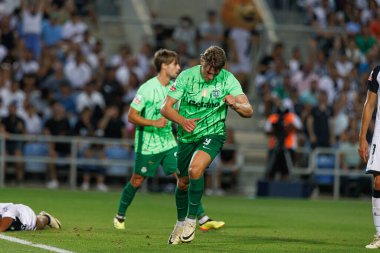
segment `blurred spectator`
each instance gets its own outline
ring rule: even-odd
[[[85,85],[83,91],[79,93],[76,99],[76,103],[77,113],[81,113],[84,108],[86,107],[90,108],[91,111],[99,111],[101,112],[105,107],[105,102],[103,96],[100,92],[95,89],[95,84],[94,80],[92,80]]]
[[[51,105],[52,109],[52,117],[46,121],[45,126],[45,134],[49,135],[58,136],[72,136],[72,131],[69,120],[67,116],[64,107],[56,101]],[[71,149],[70,143],[60,142],[50,142],[48,149],[49,157],[55,159],[62,157],[67,157],[70,155]],[[49,171],[49,180],[46,186],[50,189],[54,189],[59,187],[59,185],[56,168],[56,164],[53,162],[48,165]]]
[[[29,1],[28,4],[26,0],[21,0],[22,20],[22,36],[25,42],[26,47],[31,51],[34,58],[37,59],[39,58],[41,51],[41,41],[40,37],[42,32],[42,19],[43,11],[45,6],[44,5],[46,1],[38,1],[38,5],[36,1]]]
[[[83,88],[87,82],[88,83],[90,81],[92,73],[91,74],[91,69],[89,65],[85,60],[83,54],[79,51],[81,50],[76,50],[73,60],[69,60],[66,64],[64,68],[65,77],[69,80],[71,87],[75,89],[75,90],[79,90]]]
[[[82,39],[83,34],[87,31],[88,27],[86,23],[83,22],[81,17],[79,16],[77,12],[76,13],[75,11],[71,13],[70,19],[63,24],[62,31],[62,35],[65,40],[77,41]]]
[[[25,133],[33,135],[37,135],[42,133],[42,121],[41,117],[37,114],[36,108],[27,100],[25,100],[24,105],[24,110],[22,114],[20,114],[20,116],[23,120],[25,123]]]
[[[98,126],[98,130],[102,134],[97,134],[106,138],[112,138],[123,139],[127,138],[127,133],[124,122],[122,121],[121,114],[119,108],[115,105],[109,105],[105,110],[104,116],[103,117],[99,122]]]
[[[86,191],[90,189],[90,184],[91,174],[95,174],[97,183],[97,189],[100,191],[107,191],[108,189],[106,185],[104,184],[105,170],[104,166],[102,166],[100,161],[105,159],[104,145],[99,143],[95,143],[81,142],[80,151],[80,157],[87,159],[91,159],[100,160],[95,164],[90,164],[80,165],[79,167],[83,172],[83,180],[81,186],[82,190]],[[83,137],[95,137],[95,131],[94,124],[91,120],[92,116],[92,112],[90,108],[86,107],[81,111],[81,115],[75,126],[74,131],[75,135]]]
[[[312,148],[321,147],[332,147],[333,144],[335,144],[334,131],[333,132],[334,127],[333,118],[333,108],[328,105],[328,100],[326,91],[322,90],[319,94],[318,99],[318,103],[313,109],[307,120],[307,128]]]
[[[115,74],[116,70],[115,67],[111,67],[107,67],[106,72],[105,78],[102,83],[101,90],[101,92],[104,98],[105,102],[107,106],[114,103],[115,104],[121,107],[124,90],[120,83],[116,80],[116,76]]]
[[[229,58],[229,70],[234,74],[241,84],[244,91],[246,92],[249,90],[248,83],[248,79],[252,70],[252,44],[255,44],[255,40],[256,30],[248,30],[244,28],[238,27],[232,27],[229,32],[228,38]]]
[[[365,165],[362,162],[360,158],[357,154],[359,145],[359,142],[357,133],[357,129],[348,129],[344,134],[343,141],[339,147],[340,159],[340,165],[341,169],[345,172],[355,172],[360,173]],[[370,178],[364,178],[359,175],[351,175],[349,176],[342,176],[342,180],[341,184],[342,194],[349,197],[357,197],[367,189],[369,185],[371,185]]]
[[[1,44],[6,47],[6,48],[9,52],[13,50],[16,44],[16,33],[14,29],[11,29],[10,18],[9,16],[2,16],[0,22],[0,28],[1,32],[0,39]]]
[[[132,73],[131,71],[129,81],[127,86],[124,86],[124,91],[123,102],[126,103],[131,103],[131,102],[135,96],[140,84],[137,74],[136,75],[133,71]]]
[[[62,63],[60,62],[55,62],[53,66],[53,73],[49,74],[42,83],[40,83],[39,87],[42,89],[48,89],[51,91],[56,92],[62,84],[67,83],[68,81],[65,76],[64,71],[64,67]]]
[[[48,19],[43,21],[42,30],[42,40],[46,46],[50,47],[52,46],[56,46],[62,39],[62,26],[60,23],[59,18],[59,14],[56,12],[54,12],[50,14]]]
[[[10,86],[9,88],[4,87],[4,88],[0,90],[0,96],[3,102],[2,106],[4,111],[4,108],[8,108],[8,105],[12,102],[14,102],[16,104],[17,108],[21,108],[23,105],[25,98],[25,93],[20,89],[20,85],[19,82],[15,81],[13,81]]]
[[[174,38],[175,43],[181,43],[181,42],[185,43],[188,52],[191,58],[196,56],[198,51],[196,42],[197,40],[197,34],[196,27],[195,27],[193,19],[189,16],[184,15],[186,16],[181,16],[178,23],[175,27],[172,36],[173,40]]]
[[[17,115],[17,102],[11,102],[8,107],[8,115],[1,119],[0,132],[6,139],[8,134],[25,134],[25,124],[24,120]],[[18,158],[22,156],[23,142],[18,140],[6,140],[6,151],[7,155],[16,156],[14,157]],[[19,161],[15,163],[16,179],[17,183],[21,183],[24,176],[23,163]]]
[[[199,52],[203,52],[208,48],[213,45],[217,46],[222,47],[223,40],[224,36],[224,28],[222,24],[218,21],[218,17],[216,11],[214,10],[208,10],[207,13],[207,19],[198,26],[199,38]]]
[[[298,147],[297,132],[302,129],[302,125],[301,121],[297,115],[285,108],[278,102],[276,112],[270,115],[267,120],[264,127],[269,138],[268,143],[269,150],[267,164],[267,177],[271,180],[276,178],[277,173],[280,173],[281,180],[287,180],[289,173],[293,166],[295,157],[295,151]]]
[[[376,38],[370,34],[370,32],[368,26],[362,26],[361,31],[361,33],[357,34],[355,37],[355,41],[357,46],[364,55],[366,55],[371,48],[376,44]]]
[[[55,94],[55,98],[57,102],[61,104],[64,108],[69,118],[75,117],[77,114],[77,110],[75,97],[73,93],[72,89],[67,82],[63,81],[60,84],[59,90],[57,94]]]
[[[16,78],[17,80],[21,80],[24,75],[27,74],[36,74],[38,71],[40,66],[39,65],[38,61],[33,59],[32,51],[31,51],[28,49],[24,49],[21,55],[20,54],[19,64],[19,68],[16,74]]]

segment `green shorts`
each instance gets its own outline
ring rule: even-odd
[[[136,157],[133,172],[139,175],[146,177],[154,177],[160,165],[162,165],[163,170],[166,175],[169,175],[175,173],[177,168],[177,161],[176,157],[177,147],[168,150],[157,154],[145,155],[140,153],[136,153]]]
[[[220,151],[224,144],[226,139],[226,137],[222,135],[209,135],[204,137],[198,141],[193,143],[186,143],[178,142],[178,146],[177,161],[178,166],[177,175],[181,177],[188,176],[188,169],[192,158],[196,151],[201,150],[209,154],[211,158],[211,162],[215,158]]]

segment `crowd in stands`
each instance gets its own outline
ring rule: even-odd
[[[215,11],[208,11],[204,22],[196,25],[190,16],[182,16],[177,25],[169,28],[155,25],[156,37],[155,45],[143,42],[139,52],[133,52],[128,44],[121,45],[119,51],[111,56],[105,55],[102,38],[93,35],[96,30],[97,22],[94,10],[94,1],[74,0],[22,0],[0,2],[0,132],[2,137],[12,134],[67,136],[126,139],[134,142],[134,126],[127,121],[128,107],[141,83],[156,74],[151,62],[155,49],[166,47],[179,51],[182,69],[198,63],[200,51],[213,44],[224,46],[225,36],[224,29]],[[52,158],[68,158],[71,154],[71,143],[43,143],[6,140],[6,155],[21,156],[48,156]],[[133,156],[133,146],[117,148],[105,145],[80,143],[78,157],[103,160],[120,154]],[[79,181],[83,190],[89,190],[91,180],[90,175],[96,173],[96,189],[103,191],[107,190],[105,183],[106,169],[100,164],[80,166],[83,176]],[[46,177],[47,188],[57,188],[60,184],[56,163],[48,163]],[[25,175],[34,163],[17,162],[13,164],[16,182],[20,184],[25,180]],[[162,32],[169,29],[169,38]]]
[[[257,92],[264,101],[259,111],[268,118],[280,100],[282,106],[297,114],[303,124],[302,130],[298,135],[297,147],[304,147],[313,149],[319,147],[333,148],[342,153],[340,165],[343,170],[362,170],[364,166],[359,159],[353,159],[357,156],[358,136],[362,110],[367,90],[366,81],[369,76],[371,69],[379,63],[380,44],[379,40],[380,14],[380,1],[372,0],[343,1],[335,0],[306,0],[297,2],[305,14],[305,24],[313,28],[314,33],[307,45],[301,45],[292,49],[291,57],[287,59],[283,56],[287,45],[281,41],[275,44],[271,53],[261,60],[255,82]],[[368,138],[369,143],[375,126],[371,123]],[[306,50],[305,55],[301,53],[301,47]]]
[[[7,5],[0,4],[0,114],[1,120],[0,129],[2,133],[67,136],[85,136],[89,137],[134,139],[134,126],[127,121],[129,105],[141,83],[156,74],[150,61],[155,50],[164,47],[176,50],[179,54],[183,69],[199,63],[199,54],[210,45],[219,45],[226,49],[229,60],[229,68],[241,81],[245,90],[253,89],[262,101],[258,112],[267,117],[281,104],[296,114],[302,123],[302,129],[298,135],[297,147],[330,147],[349,150],[346,156],[350,159],[353,147],[359,141],[351,134],[358,131],[361,113],[366,93],[366,80],[372,67],[377,63],[380,50],[380,2],[373,0],[342,1],[334,0],[312,0],[298,1],[305,14],[305,23],[314,28],[316,32],[308,44],[293,48],[290,57],[285,57],[286,43],[279,42],[273,46],[272,52],[260,59],[254,83],[249,84],[248,78],[251,74],[252,62],[251,47],[257,34],[253,31],[235,27],[224,28],[217,11],[212,10],[205,12],[205,20],[196,24],[191,16],[183,15],[173,28],[154,22],[155,39],[154,44],[143,41],[139,52],[133,52],[128,44],[121,45],[119,51],[112,56],[105,56],[102,39],[94,37],[96,22],[93,1],[75,0],[45,0],[20,0]],[[105,169],[97,166],[91,168],[83,166],[84,176],[81,181],[83,190],[89,189],[89,172],[96,171],[98,190],[108,190],[104,183]],[[83,144],[78,155],[89,158],[104,159],[109,153],[105,146]],[[70,145],[59,143],[52,143],[41,149],[51,157],[66,157],[70,155]],[[6,153],[17,156],[26,155],[27,145],[16,141],[7,141]],[[49,164],[48,187],[55,188],[59,186],[55,164]],[[16,181],[24,180],[24,163],[16,163]],[[362,169],[349,159],[342,159],[342,167],[346,169]],[[128,152],[133,153],[133,148],[128,146]]]

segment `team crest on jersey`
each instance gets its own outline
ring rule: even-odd
[[[146,167],[142,167],[141,170],[142,173],[146,173],[147,172],[147,168]]]
[[[219,98],[221,95],[221,90],[219,89],[214,89],[212,92],[212,96],[215,98]]]
[[[142,96],[138,94],[137,94],[134,99],[133,102],[137,104],[140,104],[142,99]]]
[[[372,78],[373,70],[372,70],[368,78],[368,81],[372,81]]]

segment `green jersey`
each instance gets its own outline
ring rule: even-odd
[[[180,101],[179,114],[188,119],[193,118],[200,118],[194,131],[190,133],[186,132],[180,125],[178,131],[178,140],[184,143],[189,143],[197,141],[206,135],[225,135],[225,122],[227,114],[227,106],[223,101],[224,97],[230,94],[234,96],[244,94],[240,84],[233,74],[223,68],[218,75],[214,77],[214,79],[208,82],[204,80],[200,72],[202,66],[198,65],[184,71],[179,75],[168,93],[169,96]]]
[[[172,132],[172,125],[169,120],[168,123],[164,128],[159,128],[152,126],[136,126],[135,145],[135,152],[147,155],[152,154],[157,154],[165,151],[177,146],[175,138]],[[163,86],[155,76],[143,84],[138,90],[134,99],[131,104],[131,107],[138,111],[142,117],[152,120],[156,120],[162,117],[160,113],[160,108],[168,92],[171,85]]]

